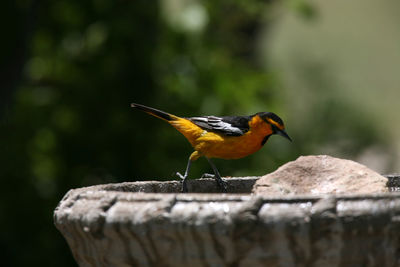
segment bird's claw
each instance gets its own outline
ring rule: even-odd
[[[187,175],[183,175],[179,172],[176,172],[176,174],[181,180],[182,178],[182,184],[181,191],[182,193],[186,193],[188,192],[187,183],[187,179],[186,181]]]
[[[186,180],[183,180],[182,182],[181,193],[187,193],[188,191]]]
[[[218,185],[225,194],[227,191],[227,184],[218,174],[218,176],[214,174],[205,173],[200,177],[203,178],[214,178],[216,181]]]
[[[185,180],[186,177],[179,172],[176,172],[176,174],[180,179]]]
[[[221,189],[223,192],[223,193],[227,193],[227,183],[221,178],[217,179],[216,180],[216,181],[218,185]]]

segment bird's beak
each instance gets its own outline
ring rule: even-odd
[[[292,140],[287,133],[283,130],[280,130],[275,133],[286,138],[290,141],[292,142]]]

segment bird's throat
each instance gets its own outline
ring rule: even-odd
[[[269,135],[266,135],[263,139],[261,143],[261,147],[262,146],[266,143],[268,139],[271,135],[272,134],[267,134]]]

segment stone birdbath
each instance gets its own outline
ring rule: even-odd
[[[322,193],[291,194],[260,194],[252,193],[253,187],[259,177],[237,177],[226,179],[229,193],[221,194],[213,179],[190,180],[188,184],[189,193],[185,194],[180,193],[180,181],[161,182],[151,181],[100,185],[70,190],[61,201],[54,213],[55,225],[66,239],[79,266],[230,266],[400,266],[400,193],[394,191],[399,185],[399,176],[394,175],[385,178],[388,182],[388,192],[372,193],[348,193],[332,194]]]

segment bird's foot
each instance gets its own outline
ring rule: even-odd
[[[176,174],[179,178],[183,180],[186,179],[186,176],[182,175],[180,172],[176,172]]]
[[[214,177],[218,185],[221,189],[223,193],[227,193],[227,184],[221,177],[217,176]]]
[[[181,180],[182,178],[182,184],[181,191],[182,193],[186,193],[188,192],[187,183],[187,175],[183,175],[179,172],[176,173],[176,174]]]

